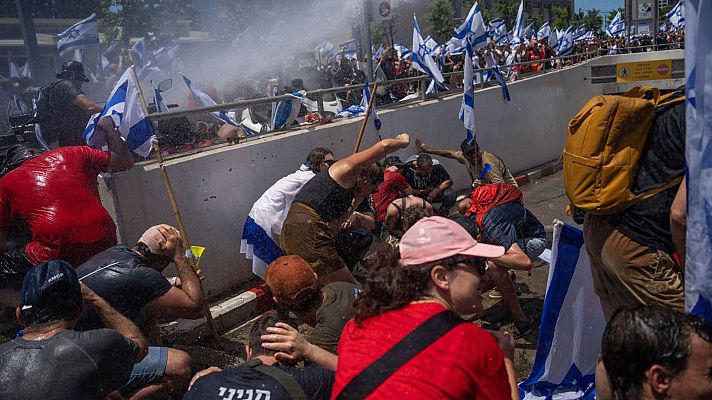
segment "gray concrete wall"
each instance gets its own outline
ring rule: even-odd
[[[253,202],[278,179],[296,170],[313,146],[330,147],[340,159],[352,153],[361,119],[344,121],[302,130],[263,137],[245,144],[226,146],[170,160],[166,163],[191,242],[208,248],[201,262],[206,277],[204,285],[210,295],[219,294],[243,282],[251,276],[251,263],[239,253],[242,226]],[[476,92],[475,106],[478,141],[484,149],[500,155],[513,172],[525,170],[558,158],[563,147],[567,122],[590,97],[601,93],[603,85],[593,85],[584,79],[591,70],[585,64],[508,84],[512,101],[504,104],[500,87],[495,87]],[[145,228],[158,223],[175,224],[159,169],[155,163],[145,163],[107,179],[104,195],[113,212],[123,243],[135,243]],[[461,94],[378,112],[383,124],[382,135],[389,138],[400,132],[408,132],[413,140],[420,138],[433,147],[457,148],[464,137],[464,129],[458,118]],[[457,189],[469,185],[466,170],[454,161],[443,160],[444,165],[453,177]],[[370,122],[361,148],[374,144],[378,138]],[[404,157],[415,154],[415,143],[398,154]]]

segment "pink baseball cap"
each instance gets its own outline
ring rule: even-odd
[[[479,243],[463,228],[456,222],[446,218],[435,216],[421,219],[404,234],[399,244],[402,265],[407,266],[424,264],[460,255],[487,258],[494,258],[502,256],[505,252],[504,247]]]

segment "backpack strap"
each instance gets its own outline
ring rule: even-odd
[[[450,310],[445,310],[433,316],[418,326],[392,347],[384,354],[351,380],[338,395],[335,399],[362,399],[368,396],[380,386],[393,374],[400,368],[448,332],[465,321]]]
[[[290,375],[284,371],[274,366],[263,364],[261,360],[257,359],[252,359],[243,364],[255,370],[276,380],[289,394],[292,400],[308,400],[308,397],[297,381]]]
[[[657,194],[667,190],[681,183],[682,179],[683,179],[684,175],[683,175],[673,179],[673,180],[662,186],[654,188],[639,194],[636,196],[634,202],[642,201],[650,198]]]

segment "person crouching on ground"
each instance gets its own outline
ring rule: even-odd
[[[348,322],[340,339],[338,350],[339,357],[335,384],[332,390],[332,398],[483,399],[519,399],[512,363],[514,346],[512,335],[505,332],[493,335],[473,324],[464,322],[458,315],[472,315],[482,310],[482,298],[478,288],[485,279],[486,260],[505,254],[501,247],[479,243],[454,221],[440,217],[428,217],[419,221],[405,233],[399,245],[400,261],[394,251],[384,250],[379,263],[371,271],[362,294],[358,299],[354,319]]]

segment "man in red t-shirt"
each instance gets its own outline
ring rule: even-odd
[[[411,195],[413,191],[401,173],[405,165],[398,156],[390,156],[385,159],[384,165],[385,169],[384,174],[384,181],[378,187],[378,191],[373,196],[377,223],[381,224],[385,221],[388,207],[393,201],[405,195]]]
[[[98,127],[106,133],[108,152],[82,146],[70,146],[44,152],[19,145],[10,149],[0,174],[0,253],[0,301],[14,303],[17,299],[17,284],[29,266],[56,259],[61,259],[76,267],[96,254],[116,244],[116,227],[111,217],[102,205],[97,186],[97,175],[102,172],[116,172],[129,169],[133,164],[133,159],[126,144],[114,126],[111,118],[106,117],[98,123]],[[28,228],[31,239],[26,244],[12,247],[8,241],[8,233],[17,229],[16,221],[22,222]]]

